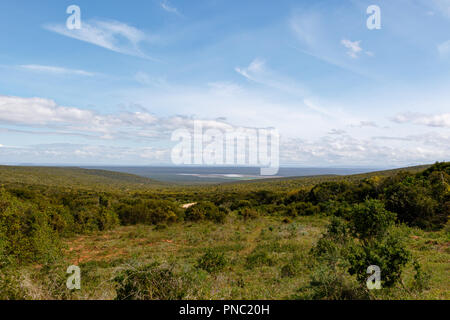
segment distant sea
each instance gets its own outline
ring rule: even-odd
[[[99,169],[133,174],[165,182],[188,183],[212,183],[232,181],[261,179],[287,177],[293,177],[323,175],[347,175],[371,172],[382,169],[368,168],[303,168],[281,167],[276,176],[260,176],[260,168],[252,167],[178,167],[174,166],[170,167],[144,166],[82,166],[83,168],[92,169]]]

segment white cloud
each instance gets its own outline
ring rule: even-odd
[[[50,31],[72,38],[99,46],[119,53],[155,60],[141,51],[139,45],[145,41],[150,42],[154,40],[154,38],[149,37],[142,31],[136,28],[121,22],[115,21],[93,20],[88,22],[83,22],[81,29],[77,29],[69,30],[65,25],[59,24],[50,24],[44,25],[44,28]]]
[[[293,33],[299,41],[301,47],[292,46],[293,48],[304,54],[308,55],[331,65],[338,67],[367,78],[376,78],[373,72],[370,73],[364,70],[359,66],[349,63],[348,59],[345,59],[339,54],[341,42],[344,41],[348,44],[346,40],[339,39],[338,32],[330,33],[330,29],[334,30],[338,27],[332,23],[332,19],[328,19],[316,10],[297,12],[289,19],[289,26]],[[356,53],[351,50],[347,53],[351,56],[358,56],[359,52]],[[374,56],[374,52],[368,51],[365,53],[369,56]],[[359,45],[359,41],[355,44]],[[353,44],[354,42],[349,41]]]
[[[91,111],[59,106],[55,102],[51,100],[39,98],[27,98],[4,96],[0,96],[0,121],[4,122],[31,125],[29,124],[42,125],[53,123],[64,123],[68,122],[75,123],[85,123],[90,121],[94,116]]]
[[[265,61],[259,58],[255,58],[249,65],[249,66],[245,68],[241,68],[237,67],[234,70],[248,79],[254,81],[258,81],[257,79],[259,74],[260,74],[265,71],[264,70]]]
[[[168,0],[163,0],[160,4],[162,8],[166,11],[170,13],[174,13],[175,14],[180,15],[178,9],[171,5]]]
[[[46,131],[19,131],[23,133],[53,135],[70,135],[100,139],[132,139],[136,140],[157,139],[167,139],[172,131],[181,127],[192,127],[194,118],[184,116],[158,117],[146,111],[124,112],[114,114],[102,115],[89,110],[84,110],[79,108],[59,106],[52,100],[40,98],[28,98],[0,96],[0,124],[10,124],[51,129]],[[231,126],[223,121],[213,120],[205,120],[202,125],[206,128],[230,128]],[[7,128],[5,132],[14,132]]]
[[[306,89],[304,85],[291,78],[281,75],[269,69],[266,65],[266,61],[260,58],[255,58],[248,66],[244,68],[236,67],[235,71],[243,76],[247,79],[256,83],[258,83],[289,94],[302,97],[306,95],[308,90]]]
[[[447,160],[450,154],[450,137],[445,135],[429,134],[418,135],[402,137],[393,137],[389,139],[371,138],[366,139],[353,137],[345,134],[335,134],[309,140],[303,139],[287,139],[282,142],[281,163],[312,164],[316,166],[341,165],[372,166],[382,164],[388,166],[404,166],[422,163],[432,163],[438,160],[442,161]]]
[[[73,135],[83,138],[90,138],[91,144],[51,144],[17,147],[1,146],[0,155],[3,162],[37,162],[44,162],[75,163],[131,164],[170,163],[171,145],[170,136],[174,129],[185,128],[192,132],[193,122],[199,118],[177,115],[163,118],[144,111],[104,115],[78,108],[58,106],[53,100],[38,98],[24,98],[0,96],[0,124],[5,125],[11,124],[27,126],[24,130],[0,128],[0,132],[7,134],[51,135],[60,136]],[[317,117],[300,116],[296,113],[279,111],[276,115],[260,109],[263,113],[259,115],[264,119],[271,118],[283,126],[279,127],[281,135],[280,157],[283,164],[324,166],[331,165],[363,165],[372,166],[383,162],[386,166],[433,162],[437,160],[448,160],[450,153],[450,138],[449,134],[425,133],[412,135],[375,136],[358,134],[357,128],[349,129],[350,134],[343,130],[345,124],[333,119],[326,121]],[[422,117],[407,115],[397,116],[397,122],[415,121],[429,125],[450,126],[450,114],[441,117],[431,116]],[[217,100],[238,94],[238,101],[244,93],[236,93],[243,89],[233,84],[223,83],[212,83],[212,90],[217,90]],[[211,128],[223,131],[237,127],[222,119],[202,120],[204,130]],[[376,123],[360,121],[361,126],[374,126]],[[305,135],[313,129],[317,131],[310,136]],[[377,132],[385,132],[383,128],[376,128]],[[96,144],[94,140],[103,141],[101,145]],[[246,126],[256,123],[247,121]],[[236,109],[244,110],[239,104]],[[33,131],[32,126],[40,129]]]
[[[125,147],[105,145],[92,145],[80,144],[61,143],[57,144],[45,144],[33,145],[26,147],[19,147],[9,148],[11,147],[0,148],[0,155],[3,162],[13,162],[69,164],[83,164],[87,165],[104,164],[117,165],[130,164],[138,164],[143,165],[168,163],[170,160],[170,149],[153,146],[137,147]]]
[[[410,123],[428,126],[431,127],[443,127],[450,128],[450,113],[439,114],[433,115],[417,113],[402,113],[404,114],[399,114],[392,119],[394,122],[401,123]]]
[[[348,49],[347,53],[350,57],[354,59],[358,58],[358,55],[362,52],[362,48],[360,46],[361,41],[353,41],[353,42],[347,39],[343,39],[342,41],[341,39],[341,44]]]
[[[19,66],[20,68],[32,71],[48,73],[57,74],[66,74],[71,75],[69,74],[92,77],[96,74],[89,72],[82,70],[80,70],[65,68],[53,66],[37,65],[32,64],[30,65],[21,65]]]

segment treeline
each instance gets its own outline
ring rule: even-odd
[[[231,210],[243,210],[247,208],[252,208],[262,214],[275,214],[295,217],[301,215],[325,214],[330,216],[347,217],[353,205],[372,199],[381,201],[387,210],[396,214],[398,221],[413,227],[417,227],[428,230],[437,230],[446,224],[450,211],[450,163],[437,163],[426,170],[416,174],[401,172],[393,176],[385,178],[375,176],[354,182],[345,180],[339,181],[323,182],[311,187],[303,187],[286,193],[275,190],[262,190],[245,193],[213,194],[209,196],[211,201],[217,205],[225,207]]]

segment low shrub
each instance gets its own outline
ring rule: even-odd
[[[216,252],[213,250],[209,250],[197,260],[197,268],[203,269],[209,273],[214,273],[223,270],[227,263],[227,260],[224,254],[225,253],[220,253]]]
[[[258,211],[254,209],[250,208],[243,208],[238,211],[238,216],[239,216],[245,220],[252,219],[256,219],[259,215]]]
[[[114,278],[117,293],[116,300],[181,300],[187,295],[190,284],[189,278],[182,274],[175,273],[173,265],[166,266],[155,263],[144,266],[132,267],[123,271]]]
[[[249,255],[246,257],[246,261],[245,266],[248,269],[252,269],[256,267],[267,266],[272,266],[276,263],[275,262],[269,255],[266,251],[258,251],[260,250],[253,252]]]

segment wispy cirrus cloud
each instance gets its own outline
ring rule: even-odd
[[[267,67],[266,61],[260,58],[256,58],[246,67],[236,67],[235,71],[247,79],[253,82],[257,83],[288,93],[299,96],[303,96],[307,94],[307,89],[300,83],[288,77],[279,74]]]
[[[93,20],[89,21],[83,21],[82,27],[78,29],[69,30],[64,24],[48,24],[44,25],[45,29],[71,38],[90,43],[112,51],[133,56],[154,60],[156,60],[143,52],[140,47],[140,43],[155,41],[156,37],[147,35],[142,31],[134,27],[118,21]]]
[[[86,76],[91,77],[97,75],[94,73],[83,70],[73,69],[61,67],[31,64],[29,65],[20,65],[19,68],[31,71],[38,72],[55,74],[66,75],[73,75]]]
[[[161,8],[166,11],[170,13],[176,14],[177,15],[181,15],[177,8],[170,4],[168,0],[163,0],[160,4]]]

